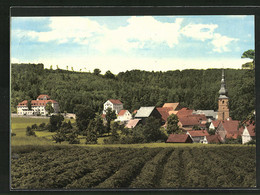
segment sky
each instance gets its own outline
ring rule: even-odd
[[[103,75],[108,69],[115,74],[123,71],[137,69],[151,71],[161,71],[191,69],[224,68],[241,68],[242,64],[252,60],[248,59],[241,59],[242,53],[247,50],[254,49],[254,16],[250,15],[231,15],[205,16],[99,16],[77,17],[11,17],[11,63],[43,63],[46,68],[50,68],[51,64],[54,69],[58,68],[71,70],[71,66],[76,71],[83,71],[92,72],[96,68],[100,69]]]

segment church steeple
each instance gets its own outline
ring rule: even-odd
[[[221,85],[219,92],[218,109],[218,120],[227,120],[229,117],[228,98],[227,95],[228,95],[228,91],[227,91],[225,83],[225,79],[224,70],[222,70],[222,74]]]
[[[218,97],[221,98],[228,98],[227,95],[228,93],[226,88],[225,81],[224,70],[222,70],[222,76],[221,83],[221,87],[219,91],[220,96]]]

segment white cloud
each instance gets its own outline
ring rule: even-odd
[[[27,34],[29,37],[36,38],[41,42],[56,41],[59,43],[65,43],[70,41],[71,40],[74,42],[81,44],[83,43],[86,44],[86,38],[91,38],[95,34],[104,33],[104,28],[96,22],[89,19],[90,18],[76,17],[51,17],[49,26],[51,29],[51,31],[45,32],[28,31]]]
[[[235,41],[239,40],[238,39],[232,38],[226,37],[228,36],[223,36],[218,33],[216,33],[215,32],[214,37],[211,43],[214,45],[213,51],[220,52],[218,53],[230,51],[227,46],[230,42]]]
[[[55,41],[59,44],[74,42],[78,44],[87,45],[92,49],[95,49],[101,52],[105,53],[114,49],[127,52],[132,49],[147,48],[153,48],[161,44],[164,44],[171,48],[175,47],[179,43],[179,39],[181,35],[200,41],[209,41],[213,47],[212,51],[217,52],[225,52],[229,51],[228,46],[232,41],[237,41],[237,39],[228,37],[215,32],[218,27],[218,24],[189,24],[181,28],[183,19],[181,18],[177,18],[171,17],[175,20],[172,22],[161,22],[150,16],[139,17],[133,16],[127,20],[127,26],[122,26],[112,30],[87,17],[49,17],[50,21],[49,26],[51,30],[46,32],[14,30],[11,32],[16,36],[23,38],[29,38],[43,42]]]
[[[213,51],[221,53],[222,52],[226,52],[230,51],[228,47],[227,46],[233,41],[238,41],[238,39],[232,38],[225,36],[220,35],[222,34],[216,33],[215,34],[215,29],[218,28],[218,25],[214,24],[188,24],[181,30],[182,34],[186,36],[197,40],[204,41],[209,40],[212,45],[214,46]]]
[[[182,34],[188,37],[190,37],[194,39],[204,41],[208,39],[212,39],[214,35],[214,30],[219,26],[215,24],[188,24],[181,30]]]
[[[100,50],[104,51],[108,50],[112,48],[121,49],[127,51],[130,49],[135,48],[153,47],[155,45],[164,43],[168,45],[168,47],[172,47],[178,43],[178,39],[180,32],[180,30],[182,19],[176,19],[175,23],[163,23],[156,20],[151,16],[137,17],[134,16],[127,20],[128,25],[124,27],[120,27],[114,30],[107,30],[103,37],[99,41],[94,47]]]

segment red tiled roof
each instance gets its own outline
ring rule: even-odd
[[[188,116],[189,117],[193,117],[198,118],[196,119],[203,121],[201,120],[206,121],[207,121],[207,119],[205,115],[206,114],[193,114]]]
[[[182,116],[178,116],[179,120],[179,121],[182,125],[183,126],[188,126],[199,125],[199,120],[195,117]]]
[[[207,136],[206,137],[206,138],[209,144],[210,143],[219,143],[221,139],[220,139],[219,135],[209,135]]]
[[[123,116],[127,110],[120,110],[120,113],[119,111],[118,116]]]
[[[177,115],[178,117],[183,116],[193,115],[192,114],[193,110],[189,110],[188,108],[182,108],[182,109],[178,111]]]
[[[167,107],[174,111],[177,107],[179,105],[178,101],[177,103],[165,103],[163,106],[163,108]]]
[[[225,120],[220,122],[222,123],[224,129],[228,132],[231,133],[229,132],[234,132],[238,131],[239,121],[235,120]]]
[[[168,111],[169,115],[173,114],[177,115],[178,111],[169,111],[169,113]]]
[[[167,143],[183,143],[192,142],[190,137],[188,134],[170,134],[166,142]]]
[[[55,100],[33,100],[32,99],[31,104],[32,107],[37,106],[46,106],[46,105],[48,102],[57,103]],[[29,101],[25,100],[23,101],[22,102],[17,105],[19,106],[27,106],[27,102]]]
[[[192,137],[197,137],[208,136],[209,135],[207,131],[205,130],[194,130],[192,131],[188,131],[188,132],[191,136]]]
[[[44,97],[45,95],[47,99],[51,99],[49,98],[51,97],[45,94],[42,94],[38,96],[37,99],[43,99]]]
[[[109,99],[109,101],[113,104],[121,104],[123,103],[119,100],[115,99]]]
[[[237,139],[238,136],[242,134],[243,130],[243,128],[239,128],[238,130],[239,125],[239,121],[235,120],[223,120],[225,121],[221,121],[221,125],[222,124],[224,129],[225,129],[227,133],[226,134],[226,138],[232,138]]]
[[[158,107],[160,108],[156,108],[161,115],[164,122],[165,121],[166,123],[168,116],[169,118],[169,112],[171,108],[167,107],[162,107],[164,108]]]
[[[128,128],[134,128],[138,123],[141,119],[132,119],[130,120],[129,120],[125,127]]]
[[[213,126],[216,128],[218,127],[221,121],[219,120],[214,120],[216,121],[212,121]]]

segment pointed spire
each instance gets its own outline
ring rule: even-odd
[[[225,83],[224,69],[223,68],[222,72],[221,87],[219,91],[220,96],[218,97],[221,98],[228,98],[227,95],[227,91]]]

